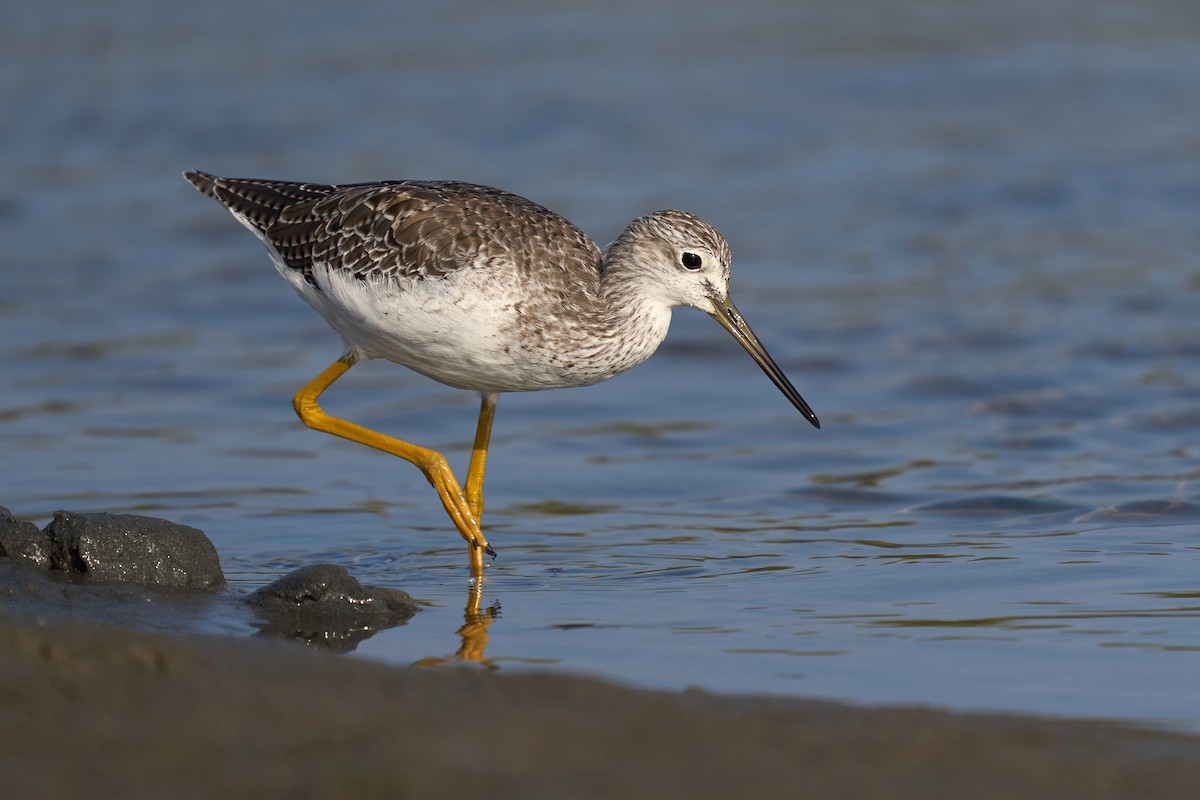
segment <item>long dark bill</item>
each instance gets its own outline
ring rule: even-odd
[[[814,427],[820,429],[820,422],[812,409],[793,386],[759,341],[731,300],[712,300],[717,311],[709,312],[712,317],[727,330],[750,355],[769,378]]]

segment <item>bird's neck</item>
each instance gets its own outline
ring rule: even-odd
[[[616,269],[606,268],[602,263],[598,300],[599,327],[605,334],[624,343],[630,367],[650,356],[666,337],[671,319],[671,307],[656,296],[639,278],[639,274],[622,265]]]

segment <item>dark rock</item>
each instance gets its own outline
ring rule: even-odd
[[[214,588],[225,583],[216,551],[210,540],[198,529],[160,519],[135,515],[99,513],[86,514],[58,511],[44,531],[49,540],[50,568],[84,576],[97,581],[123,582],[160,587]]]
[[[47,534],[40,530],[32,523],[15,519],[7,508],[0,506],[0,556],[25,559],[43,568],[50,568],[50,548]]]
[[[404,624],[420,608],[409,594],[399,590],[363,585],[351,576],[345,568],[329,564],[317,564],[298,568],[251,595],[248,601],[266,622],[259,633],[271,637],[297,639],[338,651],[352,650],[359,642],[379,630]]]
[[[347,616],[366,621],[380,621],[391,622],[404,621],[411,617],[419,607],[409,594],[399,590],[361,585],[344,567],[330,564],[316,564],[298,568],[256,592],[249,598],[249,602],[259,607],[315,616]]]

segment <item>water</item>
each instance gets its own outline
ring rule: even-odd
[[[734,249],[734,299],[825,425],[814,432],[711,319],[682,310],[662,351],[634,372],[589,389],[501,397],[487,485],[489,538],[499,551],[482,598],[496,616],[467,635],[493,667],[593,673],[631,684],[1112,718],[1200,731],[1200,145],[1200,22],[1191,3],[844,3],[645,3],[564,10],[553,4],[421,4],[213,3],[188,8],[130,1],[22,5],[1,29],[0,323],[2,503],[41,524],[55,508],[144,512],[199,526],[215,541],[236,591],[251,590],[301,562],[334,561],[364,580],[404,588],[430,605],[408,625],[365,640],[358,653],[402,664],[455,656],[467,600],[465,552],[430,490],[409,465],[302,428],[288,406],[292,393],[340,353],[336,335],[280,281],[254,239],[178,176],[187,167],[234,175],[340,181],[397,177],[456,178],[500,186],[548,204],[606,243],[634,216],[671,205],[699,213],[723,231]],[[325,397],[331,412],[445,451],[461,470],[473,430],[477,400],[385,363],[358,366]]]

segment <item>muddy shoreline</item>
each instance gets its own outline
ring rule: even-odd
[[[1179,798],[1200,796],[1200,739],[1098,723],[952,713],[920,709],[865,709],[824,702],[632,690],[589,679],[542,674],[509,676],[468,668],[433,669],[399,668],[329,654],[294,644],[234,638],[161,636],[79,621],[46,622],[0,611],[0,754],[9,797],[71,797],[86,785],[90,797],[513,797],[934,797]]]

